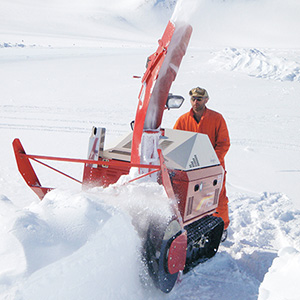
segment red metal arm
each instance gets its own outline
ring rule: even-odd
[[[33,155],[24,153],[20,153],[20,157],[25,157],[29,159],[40,159],[56,161],[71,162],[77,163],[92,164],[110,166],[131,167],[143,168],[156,169],[160,169],[160,165],[141,164],[122,161],[110,160],[112,161],[98,161],[87,159],[66,158],[60,157],[47,156],[37,155]]]

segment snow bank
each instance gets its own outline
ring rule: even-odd
[[[1,272],[0,279],[0,285],[2,285],[1,292],[3,289],[3,285],[7,284],[11,284],[12,278],[17,278],[21,275],[26,271],[26,262],[24,259],[24,254],[21,243],[18,240],[11,232],[15,221],[18,216],[22,214],[6,196],[0,194],[0,218],[1,222],[0,231],[0,238],[1,242],[0,247],[0,268]]]
[[[291,247],[287,247],[282,249],[278,253],[279,257],[274,260],[272,266],[269,270],[265,277],[263,282],[260,287],[258,300],[293,300],[300,299],[299,283],[300,273],[300,252]]]
[[[71,191],[54,190],[47,194],[42,202],[36,203],[19,210],[6,196],[1,196],[1,243],[0,253],[1,257],[0,290],[1,296],[7,295],[8,299],[57,299],[126,299],[129,294],[131,299],[143,299],[147,291],[141,287],[143,281],[151,287],[153,283],[147,283],[149,279],[141,257],[143,241],[150,222],[167,222],[171,215],[166,195],[162,186],[152,182],[124,185],[129,176],[124,176],[119,184],[106,189],[96,188],[88,192],[75,193]]]
[[[128,293],[137,295],[135,299],[140,299],[140,295],[134,292],[140,287],[139,273],[140,265],[139,260],[140,256],[138,251],[139,241],[128,217],[118,213],[111,216],[105,221],[108,213],[98,211],[98,221],[104,223],[101,228],[95,226],[96,232],[90,235],[86,242],[77,251],[75,246],[72,253],[68,256],[63,258],[55,257],[56,261],[42,268],[40,268],[19,285],[16,292],[16,299],[99,299],[99,295],[104,295],[109,299],[120,299],[125,298]],[[47,251],[38,247],[34,250],[35,244],[31,245],[33,251],[38,250],[42,258]],[[48,249],[53,254],[57,254],[51,245]],[[78,228],[74,227],[75,235]],[[39,261],[38,256],[35,255],[35,259]]]
[[[265,50],[265,51],[257,49],[246,49],[226,48],[226,49],[216,54],[215,61],[222,65],[227,69],[233,71],[238,71],[246,73],[250,76],[253,76],[259,78],[263,78],[286,81],[300,81],[300,65],[299,61],[294,61],[290,60],[283,56],[279,57],[277,52],[275,56],[270,50]]]
[[[231,71],[237,71],[242,72],[254,77],[268,79],[287,81],[300,81],[300,62],[299,57],[295,56],[295,60],[291,60],[291,58],[287,58],[283,52],[280,56],[277,50],[276,54],[271,50],[266,50],[238,48],[225,48],[224,50],[214,53],[214,58],[210,61],[213,63],[217,63],[221,67]]]

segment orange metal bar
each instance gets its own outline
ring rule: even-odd
[[[140,176],[135,178],[128,181],[127,183],[130,183],[140,179],[147,176],[159,171],[160,170],[154,170],[149,172],[148,172]]]
[[[82,182],[71,176],[53,167],[51,167],[51,166],[44,163],[34,158],[30,158],[34,161],[42,165],[51,169],[52,170],[57,172],[62,175],[66,176],[66,177],[75,181],[81,184],[82,184]]]
[[[20,153],[20,157],[25,157],[31,159],[40,159],[56,161],[71,162],[78,163],[93,164],[111,166],[131,167],[144,168],[155,169],[159,170],[161,167],[158,165],[142,164],[132,163],[128,162],[111,160],[112,161],[98,161],[86,159],[66,158],[49,156],[35,155]]]

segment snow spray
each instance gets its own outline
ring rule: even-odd
[[[172,16],[171,19],[174,23],[181,23],[181,22],[185,23],[189,23],[193,15],[197,10],[197,9],[200,5],[202,1],[196,0],[179,0],[176,5]]]

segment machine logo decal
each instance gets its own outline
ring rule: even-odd
[[[206,203],[206,206],[210,206],[213,203],[214,199],[214,195],[210,194],[211,195],[208,195],[202,198],[196,209],[197,211],[200,210],[204,203]]]

